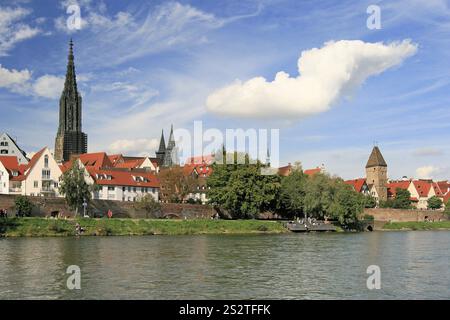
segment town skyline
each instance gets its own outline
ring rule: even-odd
[[[389,164],[389,176],[393,179],[404,177],[446,179],[450,176],[448,146],[445,136],[449,126],[445,103],[447,81],[445,77],[445,50],[433,53],[439,58],[432,61],[428,48],[438,39],[425,37],[434,31],[443,31],[435,24],[424,30],[397,28],[403,23],[414,24],[417,19],[449,13],[440,7],[417,2],[423,10],[409,8],[401,18],[394,16],[400,9],[394,6],[382,6],[384,19],[382,30],[370,30],[365,27],[366,6],[360,4],[350,20],[360,21],[361,29],[352,31],[340,24],[343,6],[329,2],[327,14],[318,23],[323,27],[323,20],[334,18],[337,28],[331,40],[329,35],[312,40],[303,31],[289,32],[283,41],[276,41],[276,34],[295,27],[305,26],[305,19],[295,22],[287,18],[289,26],[283,26],[270,12],[271,5],[253,2],[239,8],[224,4],[230,15],[224,18],[217,9],[194,3],[158,4],[154,6],[107,3],[102,7],[89,1],[78,1],[87,25],[75,32],[65,31],[61,19],[67,16],[64,9],[69,2],[46,1],[56,4],[47,15],[34,3],[17,4],[5,11],[9,18],[2,26],[12,35],[20,31],[17,26],[25,23],[29,28],[23,41],[13,41],[13,37],[3,36],[0,48],[0,100],[5,116],[0,119],[1,130],[18,139],[18,144],[28,152],[36,151],[45,145],[52,149],[58,114],[58,100],[62,92],[61,81],[64,77],[68,39],[74,37],[77,74],[83,101],[84,118],[83,129],[89,136],[89,152],[102,151],[132,155],[146,154],[152,157],[158,146],[161,129],[171,126],[190,128],[194,120],[202,120],[206,126],[223,129],[233,126],[239,128],[280,127],[280,164],[300,160],[306,169],[325,164],[327,171],[347,179],[364,176],[364,163],[376,140]],[[383,41],[385,46],[398,41],[397,47],[410,52],[400,54],[392,69],[382,70],[379,75],[367,78],[361,86],[353,91],[352,101],[340,97],[325,110],[301,115],[292,122],[285,116],[271,122],[258,116],[258,109],[248,118],[235,121],[232,114],[220,115],[206,101],[238,78],[244,83],[257,76],[264,76],[269,82],[283,69],[294,77],[298,74],[294,67],[302,52],[311,52],[311,48],[324,48],[327,41],[339,42],[346,39],[361,39],[364,45]],[[116,57],[110,51],[115,33],[144,25],[156,15],[164,13],[167,18],[182,21],[181,29],[168,30],[168,34],[161,34],[164,25],[154,25],[151,33],[147,34],[143,46],[132,43],[133,55],[121,44]],[[256,24],[252,32],[260,33],[269,28],[265,18],[273,22],[269,34],[282,53],[257,40],[246,43],[250,34],[245,33],[234,38],[234,46],[218,41],[235,37],[234,26]],[[185,37],[174,45],[162,46],[174,34]],[[234,49],[245,50],[249,54],[240,62]],[[109,32],[107,37],[96,45],[100,32]],[[145,48],[150,44],[162,45],[157,50]],[[213,59],[202,59],[204,49]],[[30,49],[34,56],[23,57]],[[307,28],[314,29],[315,23],[310,23]],[[257,51],[266,49],[264,57]],[[98,56],[88,55],[97,50]],[[300,41],[286,42],[299,37]],[[205,39],[195,41],[199,35]],[[218,53],[227,46],[226,52]],[[139,17],[137,7],[142,9]]]

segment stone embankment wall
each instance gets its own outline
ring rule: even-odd
[[[93,200],[88,208],[88,213],[92,215],[94,213],[97,215],[105,215],[109,209],[113,212],[113,217],[128,218],[162,218],[189,219],[210,218],[217,212],[209,206],[205,205],[177,204],[161,203],[161,211],[150,215],[143,210],[136,210],[134,202],[125,202],[101,200]],[[41,217],[50,216],[51,212],[57,211],[66,216],[72,217],[74,214],[68,207],[63,198],[28,197],[34,205],[32,215]],[[7,209],[10,216],[15,214],[14,202],[16,196],[12,195],[0,195],[0,209]]]
[[[385,208],[378,208],[376,209],[365,209],[364,214],[372,215],[375,221],[386,222],[408,222],[433,221],[439,221],[448,220],[449,216],[442,211],[426,210],[408,210]]]

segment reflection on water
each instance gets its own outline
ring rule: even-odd
[[[0,239],[0,299],[212,299],[433,299],[450,299],[449,257],[450,253],[450,232],[382,232],[351,234],[319,234],[187,236],[111,237]],[[82,289],[71,291],[66,288],[66,268],[70,265],[79,265],[82,273]],[[380,265],[382,289],[369,291],[366,286],[366,270],[369,265]]]

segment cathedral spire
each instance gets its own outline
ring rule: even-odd
[[[70,39],[69,46],[69,51],[67,68],[65,80],[64,89],[62,95],[63,96],[65,96],[78,97],[78,93],[77,86],[75,68],[74,58],[73,47],[73,41],[74,40]]]
[[[160,152],[164,152],[166,148],[164,136],[164,130],[162,130],[160,141],[159,147],[158,151]]]
[[[169,137],[168,144],[167,148],[171,149],[175,147],[175,141],[173,131],[173,123],[171,126],[170,136]]]
[[[75,68],[73,46],[73,40],[70,38],[67,68],[63,92],[62,92],[59,104],[59,124],[55,146],[55,159],[58,161],[66,161],[70,160],[71,155],[86,153],[87,151],[87,135],[82,132],[82,98],[77,89]]]

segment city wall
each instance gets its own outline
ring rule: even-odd
[[[163,218],[188,219],[211,218],[217,212],[209,206],[203,205],[183,204],[161,203],[161,211],[153,214],[149,214],[143,210],[137,210],[134,202],[125,202],[101,200],[92,200],[87,210],[89,214],[101,215],[106,216],[107,211],[110,210],[113,212],[113,217],[126,218]],[[32,216],[43,217],[52,215],[51,213],[57,211],[64,216],[73,217],[74,213],[69,208],[66,204],[63,198],[28,197],[34,205],[32,213]],[[14,202],[16,195],[0,195],[0,209],[7,209],[9,217],[15,214]]]
[[[448,220],[448,216],[443,211],[421,210],[405,210],[401,209],[381,208],[374,209],[365,209],[364,215],[372,215],[375,221],[384,222],[408,222],[433,221],[439,221]]]

